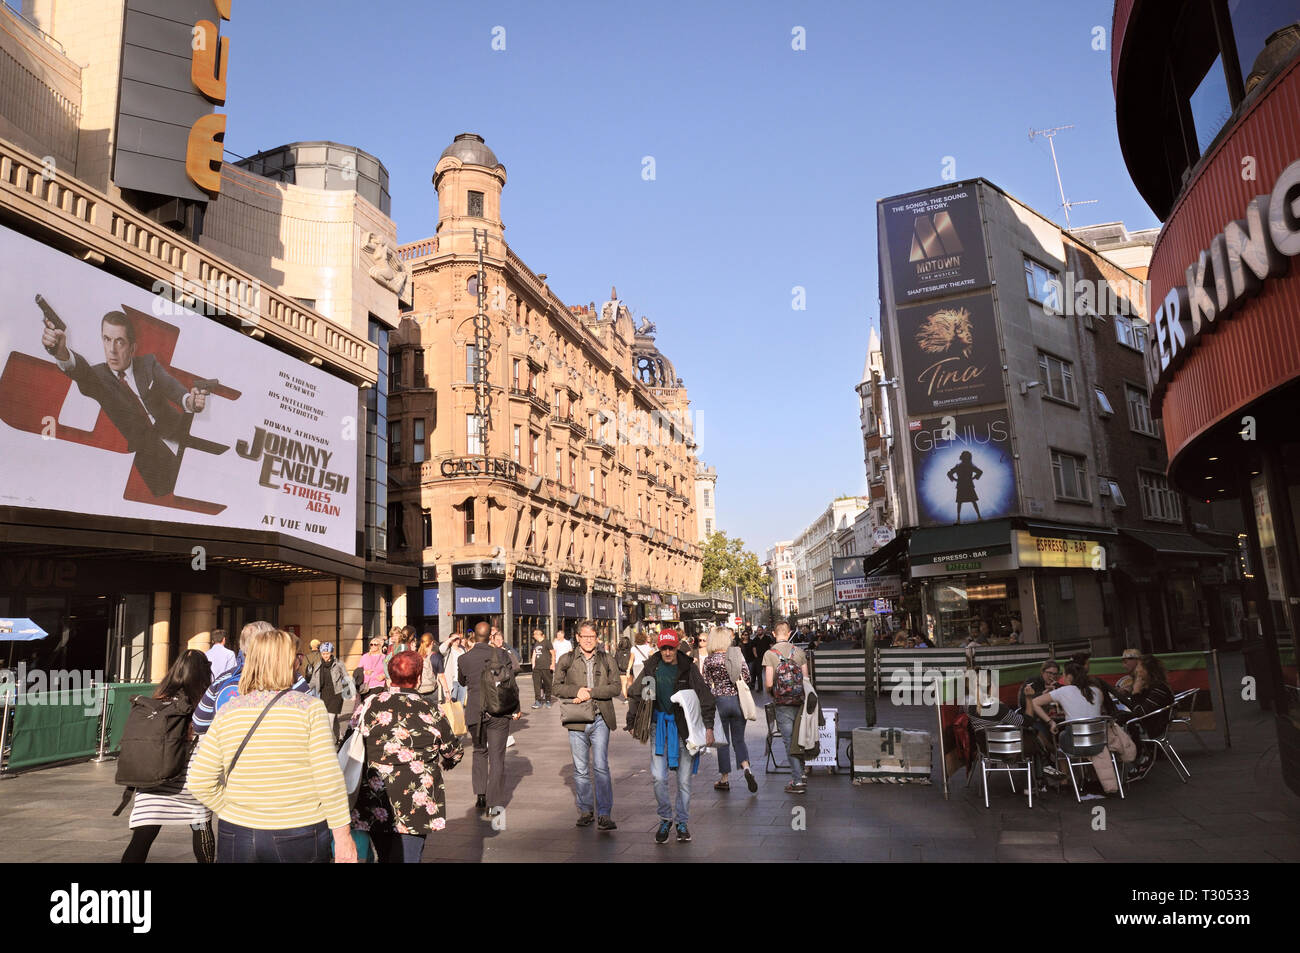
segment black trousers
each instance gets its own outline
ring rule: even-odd
[[[511,719],[505,717],[485,716],[482,723],[467,725],[473,740],[473,756],[472,777],[473,789],[476,796],[482,795],[486,797],[488,807],[503,807],[504,787],[504,760]]]
[[[540,702],[545,702],[551,697],[553,673],[549,669],[543,668],[534,668],[532,674],[535,693],[535,701]]]

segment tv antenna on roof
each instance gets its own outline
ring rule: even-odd
[[[1053,140],[1054,136],[1061,131],[1073,128],[1073,124],[1069,124],[1042,130],[1035,130],[1031,128],[1028,139],[1032,142],[1037,135],[1048,139],[1062,203],[1066,218],[1067,230],[1071,227],[1070,222],[1070,209],[1075,205],[1096,204],[1098,200],[1086,200],[1074,202],[1068,201],[1065,197]]]

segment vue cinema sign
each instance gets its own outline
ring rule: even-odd
[[[230,19],[232,0],[126,0],[122,45],[121,76],[114,150],[113,182],[120,188],[202,202],[218,194],[227,116],[212,111],[226,102],[230,40],[219,36],[219,23]]]
[[[1149,387],[1154,398],[1162,393],[1174,371],[1185,361],[1203,333],[1214,332],[1217,321],[1230,317],[1249,295],[1258,294],[1265,280],[1286,274],[1292,257],[1300,253],[1300,159],[1282,171],[1270,192],[1257,195],[1246,205],[1245,218],[1229,222],[1185,269],[1186,284],[1172,287],[1151,320],[1152,344],[1146,351],[1146,369]]]

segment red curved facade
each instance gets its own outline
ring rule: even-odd
[[[1258,398],[1300,376],[1300,273],[1293,263],[1287,274],[1265,282],[1258,297],[1248,299],[1232,317],[1214,323],[1215,333],[1207,335],[1171,377],[1160,405],[1171,469],[1177,469],[1179,455],[1202,432]],[[1270,190],[1279,173],[1300,156],[1300,61],[1295,62],[1266,90],[1202,164],[1170,214],[1155,246],[1149,272],[1152,301],[1159,302],[1173,286],[1186,283],[1185,269],[1229,221],[1241,218],[1248,202],[1258,193]],[[1243,159],[1254,157],[1255,178],[1242,179]]]

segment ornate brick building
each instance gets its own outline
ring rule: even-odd
[[[435,236],[402,246],[400,253],[412,275],[413,304],[390,341],[388,458],[390,463],[389,558],[420,564],[423,578],[422,625],[444,636],[486,617],[500,624],[511,645],[526,646],[532,628],[572,630],[578,618],[594,617],[608,638],[632,621],[676,618],[676,596],[698,588],[701,570],[693,492],[697,464],[686,387],[654,343],[655,326],[645,319],[638,329],[614,290],[603,306],[566,306],[504,242],[500,199],[507,171],[478,135],[462,134],[444,151],[433,172],[440,213]]]

